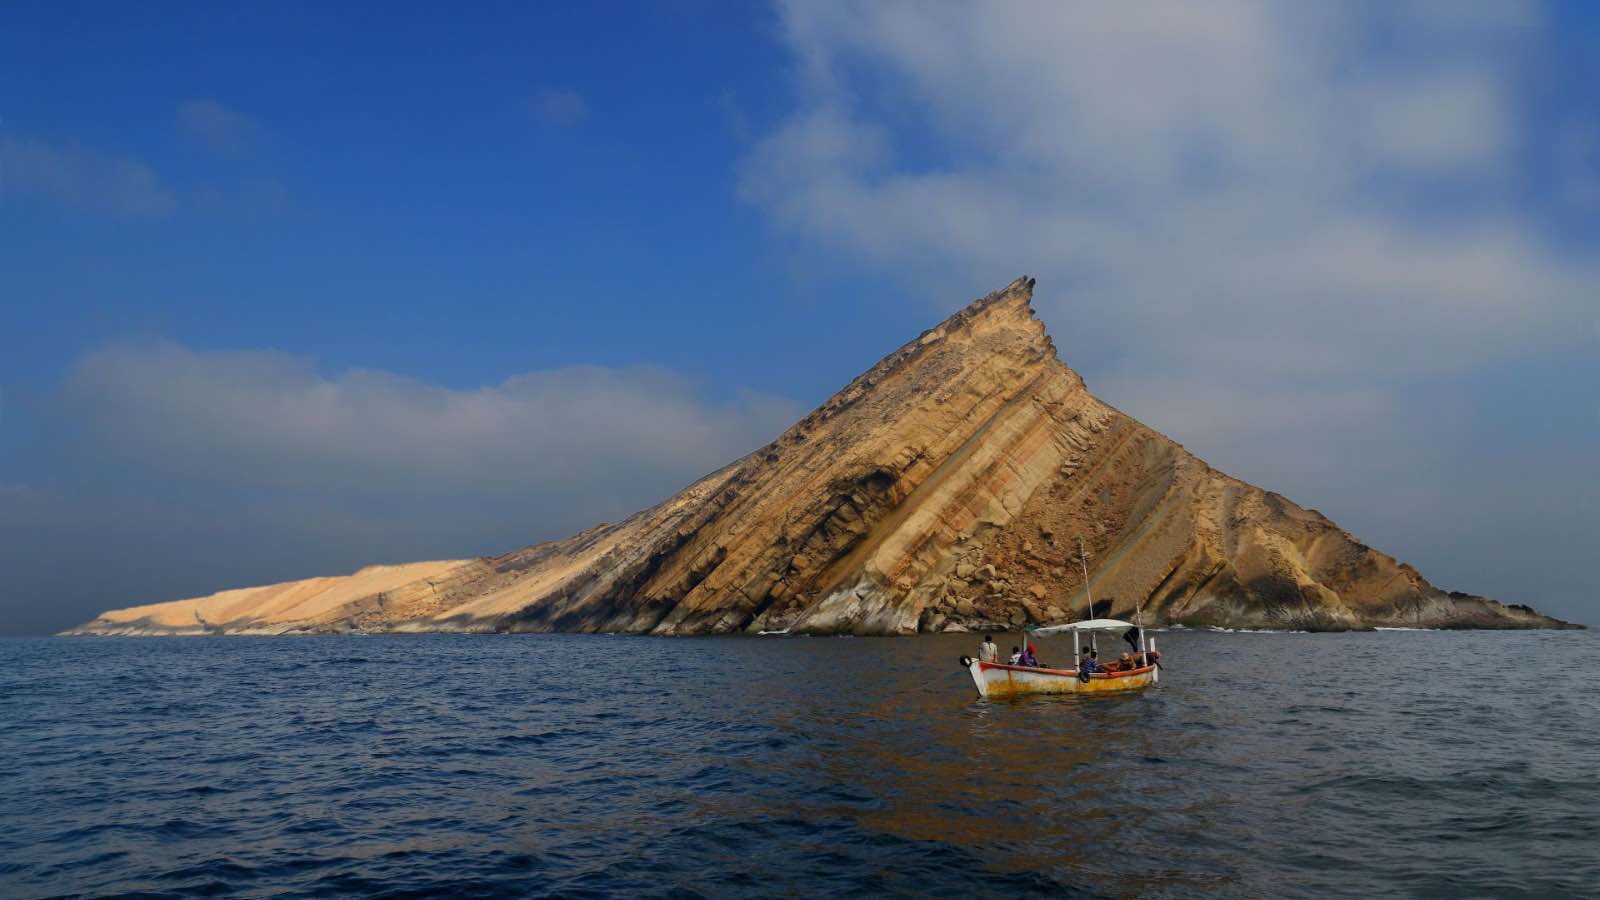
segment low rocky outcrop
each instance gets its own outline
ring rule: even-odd
[[[1021,279],[967,307],[889,355],[774,441],[630,519],[496,557],[367,569],[342,579],[316,579],[106,613],[69,633],[182,633],[392,631],[567,631],[690,634],[769,631],[890,634],[1000,627],[1063,619],[1085,610],[1085,582],[1076,556],[1081,538],[1091,559],[1091,589],[1100,611],[1153,624],[1327,630],[1380,626],[1500,628],[1565,627],[1529,608],[1437,589],[1412,568],[1361,543],[1318,512],[1218,472],[1171,440],[1095,398],[1063,361],[1030,306],[1033,280]]]
[[[284,631],[286,625],[310,620],[363,599],[382,596],[389,590],[412,584],[424,584],[464,565],[467,561],[451,560],[365,567],[352,575],[311,578],[265,586],[222,591],[201,597],[107,611],[89,623],[67,632],[130,636],[230,634],[274,634]]]

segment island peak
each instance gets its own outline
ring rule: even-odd
[[[569,631],[692,634],[769,631],[888,634],[1010,628],[1088,613],[1077,541],[1087,546],[1095,613],[1165,625],[1331,630],[1379,627],[1572,627],[1527,608],[1436,588],[1413,569],[1359,542],[1321,514],[1217,471],[1166,437],[1097,399],[1062,361],[1032,307],[1034,279],[1023,277],[969,304],[876,364],[766,446],[625,520],[495,557],[370,568],[339,578],[315,579],[108,612],[68,633],[154,634],[375,631]]]

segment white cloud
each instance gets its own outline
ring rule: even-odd
[[[1537,15],[1514,4],[1486,16],[1458,16],[1455,4],[1426,9],[1257,3],[885,3],[784,3],[784,33],[797,63],[797,108],[752,149],[741,173],[740,192],[786,229],[895,271],[920,286],[1003,282],[1023,271],[1041,276],[1040,309],[1069,351],[1080,333],[1111,342],[1104,350],[1164,383],[1206,377],[1212,370],[1279,371],[1286,365],[1330,378],[1448,371],[1565,340],[1585,304],[1596,266],[1552,251],[1505,198],[1516,152],[1515,54],[1537,35]],[[1431,192],[1442,192],[1464,211],[1441,217]],[[1377,33],[1403,47],[1400,53],[1375,49]]]
[[[524,374],[478,388],[448,388],[381,371],[322,373],[308,360],[272,351],[206,352],[162,343],[120,345],[89,354],[77,362],[51,404],[50,465],[26,482],[0,482],[0,566],[14,575],[0,598],[0,632],[53,632],[108,608],[321,574],[340,574],[370,564],[500,553],[630,515],[773,438],[798,415],[789,402],[748,392],[714,400],[691,379],[657,368],[574,367]]]
[[[669,371],[651,368],[573,367],[514,376],[496,385],[467,389],[444,388],[390,373],[357,370],[325,377],[307,360],[267,351],[201,352],[167,343],[113,348],[89,354],[71,372],[62,400],[66,417],[84,427],[92,453],[136,463],[172,476],[236,486],[348,494],[402,490],[419,495],[599,496],[641,506],[775,437],[796,415],[789,403],[747,393],[725,402],[709,402],[693,382]]]
[[[1356,130],[1361,152],[1368,155],[1375,167],[1409,168],[1423,172],[1446,170],[1460,166],[1481,177],[1485,168],[1505,159],[1513,130],[1504,86],[1490,73],[1471,71],[1433,74],[1417,79],[1401,77],[1376,78],[1348,90],[1350,123]]]
[[[174,193],[147,165],[136,159],[99,153],[76,145],[56,145],[36,139],[21,138],[0,134],[0,194],[29,193],[77,207],[126,216],[158,216],[167,214],[177,205]]]
[[[1570,349],[1587,339],[1599,266],[1588,256],[1551,243],[1516,188],[1529,135],[1523,66],[1543,40],[1540,8],[1530,3],[1299,4],[1229,0],[1207,2],[780,2],[782,33],[794,61],[795,106],[750,148],[740,175],[740,194],[781,228],[949,303],[1024,273],[1040,277],[1036,304],[1067,361],[1085,371],[1098,394],[1183,442],[1219,467],[1324,508],[1347,526],[1390,538],[1422,525],[1406,486],[1431,485],[1429,513],[1491,531],[1497,514],[1446,484],[1442,471],[1494,469],[1473,455],[1473,441],[1504,428],[1469,398],[1477,372]],[[1569,197],[1578,205],[1592,194],[1593,142],[1575,127],[1561,151]],[[1539,597],[1558,593],[1555,567]],[[1593,578],[1568,569],[1567,585]]]

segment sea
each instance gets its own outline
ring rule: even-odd
[[[981,701],[958,661],[982,636],[661,638],[595,635],[464,635],[0,639],[0,896],[607,897],[611,896],[1556,897],[1600,896],[1600,642],[1592,632],[1154,633],[1166,664],[1157,687],[1133,695]],[[1071,654],[1065,640],[1040,642],[1046,664]]]

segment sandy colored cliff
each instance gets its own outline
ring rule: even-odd
[[[405,585],[427,581],[461,566],[465,561],[449,560],[366,567],[350,575],[313,578],[264,586],[222,591],[201,597],[131,607],[103,613],[92,622],[68,632],[131,635],[249,633],[280,633],[286,625],[313,619],[355,601]]]
[[[1151,623],[1294,629],[1340,629],[1379,626],[1526,628],[1565,625],[1526,608],[1436,589],[1414,569],[1364,545],[1317,512],[1218,472],[1174,442],[1095,398],[1063,362],[1030,306],[1033,281],[1023,279],[969,306],[891,354],[770,444],[625,521],[493,558],[370,568],[343,578],[324,578],[108,612],[71,633],[426,631],[608,631],[680,634],[771,631],[876,634],[956,630],[1065,619],[1085,610],[1084,580],[1074,559],[1079,536],[1090,553],[1093,597],[1120,618],[1140,612]]]

